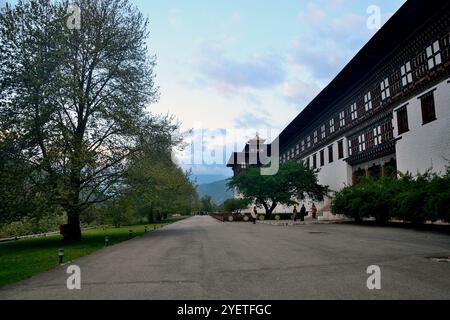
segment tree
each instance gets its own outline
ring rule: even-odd
[[[265,210],[267,216],[269,219],[278,204],[287,205],[292,205],[297,204],[297,201],[307,198],[316,201],[323,201],[324,196],[328,194],[328,187],[319,185],[316,172],[306,167],[303,163],[290,162],[280,166],[279,172],[275,175],[271,176],[267,176],[261,175],[261,168],[253,166],[248,168],[238,175],[232,178],[228,184],[230,188],[237,188],[244,198],[257,206],[262,206]]]
[[[216,207],[211,196],[207,195],[205,195],[200,199],[200,203],[201,211],[207,213],[209,213],[215,211],[215,207]]]
[[[0,128],[16,146],[16,152],[10,154],[9,162],[24,162],[33,169],[32,175],[37,179],[48,199],[64,208],[69,218],[65,235],[66,239],[81,239],[80,214],[93,205],[104,202],[117,196],[123,184],[123,174],[130,157],[138,151],[143,133],[151,134],[155,119],[145,111],[146,106],[158,99],[157,88],[154,83],[155,58],[149,54],[146,44],[148,36],[148,22],[139,11],[126,0],[77,0],[72,3],[81,8],[82,26],[81,30],[66,30],[66,4],[47,0],[18,1],[16,6],[3,8],[0,15],[0,98]]]
[[[250,204],[248,200],[246,199],[230,199],[224,202],[224,210],[227,212],[240,214],[242,210],[246,209]]]

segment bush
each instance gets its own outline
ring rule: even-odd
[[[435,176],[433,178],[430,182],[428,189],[429,189],[428,196],[426,200],[425,209],[435,219],[444,221],[450,223],[450,167],[446,173],[443,177]]]
[[[387,222],[393,215],[393,210],[394,205],[392,195],[399,191],[399,186],[393,178],[385,178],[384,179],[376,181],[369,179],[363,179],[361,182],[354,186],[344,188],[341,192],[336,193],[335,197],[332,203],[332,211],[336,214],[341,214],[354,219],[358,222],[362,221],[365,218],[374,218],[379,222]]]
[[[14,222],[6,224],[0,226],[0,238],[6,238],[19,237],[29,235],[58,231],[60,225],[66,223],[67,219],[66,215],[61,212],[54,212],[45,215],[41,217],[25,217],[19,221]]]
[[[230,199],[224,202],[224,211],[231,213],[241,213],[241,211],[247,208],[250,204],[250,203],[248,200],[244,199]]]
[[[356,185],[345,188],[336,194],[332,204],[332,211],[336,214],[341,214],[354,219],[359,222],[366,218],[374,218],[379,222],[384,223],[394,218],[415,224],[422,224],[427,221],[433,221],[442,220],[450,223],[450,171],[449,169],[443,177],[428,172],[424,174],[419,174],[414,177],[410,174],[402,175],[397,179],[391,178],[385,178],[378,180],[364,179]]]

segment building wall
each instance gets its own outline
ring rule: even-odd
[[[429,169],[437,173],[443,173],[450,162],[450,79],[447,79],[436,86],[419,94],[408,101],[406,106],[408,115],[409,132],[398,136],[397,119],[397,107],[394,111],[394,122],[396,138],[399,138],[396,147],[398,170],[403,173],[410,172],[414,174],[418,172],[422,173]],[[421,101],[419,97],[433,89],[437,89],[434,92],[436,116],[437,120],[428,124],[424,125],[422,120]],[[400,108],[406,104],[403,104],[398,107]]]

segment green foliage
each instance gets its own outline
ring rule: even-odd
[[[1,225],[0,226],[0,238],[4,238],[17,237],[35,234],[39,234],[49,232],[58,231],[61,224],[65,223],[67,217],[61,212],[54,212],[52,213],[37,217],[23,217],[21,220]]]
[[[346,187],[335,195],[332,204],[333,213],[345,215],[359,221],[365,218],[373,217],[379,222],[386,222],[393,218],[417,224],[422,224],[427,221],[434,221],[441,220],[450,222],[450,174],[449,170],[443,177],[429,172],[413,176],[410,174],[401,175],[398,179],[390,178],[386,178],[378,180],[364,179],[354,186]]]
[[[213,201],[212,197],[208,195],[204,195],[200,200],[200,204],[199,211],[207,213],[210,213],[216,211],[216,206]]]
[[[261,175],[261,168],[255,167],[251,167],[231,179],[229,183],[229,188],[237,188],[238,190],[249,203],[254,203],[258,206],[264,207],[268,215],[272,214],[278,204],[289,205],[297,204],[296,200],[302,200],[306,198],[316,201],[322,201],[328,193],[328,187],[318,184],[317,172],[307,167],[302,163],[290,162],[281,165],[277,174],[272,176],[267,176]]]
[[[224,202],[224,211],[230,213],[241,213],[241,211],[247,208],[250,204],[251,203],[247,200],[249,199],[230,199]]]
[[[345,188],[336,194],[332,202],[332,209],[335,214],[343,214],[355,219],[356,221],[360,221],[364,218],[369,218],[373,217],[380,222],[387,222],[391,217],[391,212],[395,205],[395,203],[393,195],[397,194],[400,190],[396,179],[385,178],[380,180],[364,179],[354,186]]]
[[[109,220],[116,225],[126,224],[140,215],[161,218],[170,213],[188,214],[196,193],[186,174],[170,160],[171,149],[181,147],[182,135],[178,133],[179,124],[174,123],[173,118],[155,116],[147,111],[148,105],[159,100],[158,88],[154,82],[156,59],[148,50],[148,20],[127,0],[73,0],[82,10],[82,26],[80,30],[67,30],[66,1],[26,0],[0,9],[0,203],[0,223],[14,222],[23,218],[45,216],[60,208],[64,209],[71,227],[66,229],[68,238],[79,239],[80,219],[93,222],[97,213],[99,220]]]

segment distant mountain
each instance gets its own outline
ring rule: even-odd
[[[229,177],[222,175],[194,175],[193,178],[196,179],[196,183],[199,185],[209,184],[215,182],[225,180]]]
[[[232,190],[228,190],[227,180],[222,180],[211,183],[199,185],[197,188],[200,197],[208,195],[212,197],[213,201],[216,205],[220,205],[224,203],[228,199],[234,198],[234,193]]]

